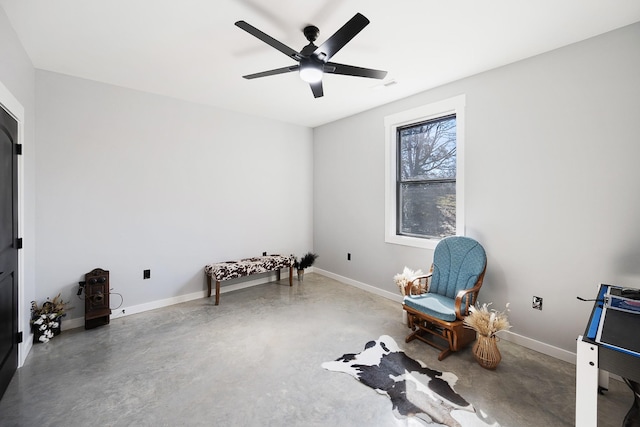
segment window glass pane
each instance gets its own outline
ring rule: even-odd
[[[399,185],[398,216],[398,234],[434,238],[441,238],[456,234],[456,185],[454,181],[452,182],[414,183],[403,183]]]
[[[453,115],[399,129],[398,131],[399,147],[398,153],[399,157],[399,176],[401,181],[410,181],[432,179],[455,179],[456,175],[456,119]]]

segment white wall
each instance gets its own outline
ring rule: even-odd
[[[300,254],[312,248],[312,131],[308,128],[262,119],[40,70],[36,72],[37,138],[38,148],[37,171],[37,297],[42,298],[62,292],[64,297],[76,301],[70,319],[84,316],[83,303],[75,297],[79,280],[95,267],[109,269],[112,291],[124,295],[124,307],[138,306],[155,301],[201,292],[206,288],[202,269],[208,263],[268,253]],[[151,269],[151,279],[143,280],[143,269]],[[118,296],[112,296],[112,308],[120,302]]]
[[[598,37],[463,80],[314,129],[314,250],[320,254],[316,267],[394,294],[398,292],[391,278],[405,266],[428,269],[433,252],[384,243],[384,116],[461,94],[466,94],[466,234],[479,240],[488,252],[488,270],[480,298],[500,309],[510,301],[512,333],[561,349],[574,352],[576,335],[583,333],[592,306],[578,301],[575,296],[594,297],[599,282],[640,288],[640,156],[640,23]],[[544,297],[543,312],[531,309],[532,295]],[[346,259],[346,252],[352,252],[352,262]]]
[[[20,252],[23,265],[23,274],[19,282],[21,287],[20,294],[22,302],[19,307],[19,329],[24,332],[25,341],[19,348],[19,364],[23,362],[31,345],[28,341],[30,310],[29,302],[35,298],[35,245],[35,151],[35,71],[17,36],[13,30],[3,9],[0,6],[0,82],[24,110],[24,120],[22,124],[23,136],[22,177],[20,181],[21,191],[23,195],[22,210],[20,214],[24,249]],[[4,105],[7,102],[0,98],[0,103]]]
[[[466,79],[310,131],[306,129],[42,71],[36,73],[0,7],[0,81],[25,108],[24,202],[24,304],[60,293],[71,300],[84,273],[98,266],[111,270],[113,292],[123,293],[126,307],[203,291],[202,268],[206,263],[269,251],[301,253],[312,248],[321,255],[316,267],[391,294],[398,293],[391,279],[404,265],[428,269],[432,252],[384,243],[384,116],[463,93],[467,95],[466,184],[467,234],[480,240],[489,252],[489,266],[481,298],[499,308],[511,301],[513,333],[573,352],[576,335],[583,331],[591,306],[576,301],[574,296],[593,296],[598,282],[640,287],[639,167],[640,95],[640,24]],[[544,310],[540,313],[529,308],[533,294],[544,297]],[[69,317],[79,319],[83,310],[79,303]],[[152,279],[142,281],[142,269],[152,269]],[[26,321],[29,308],[21,307]]]

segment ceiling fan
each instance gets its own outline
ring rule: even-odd
[[[323,96],[322,75],[326,73],[381,79],[385,77],[388,72],[331,62],[328,61],[364,28],[371,22],[359,12],[338,30],[328,39],[318,47],[314,43],[318,36],[320,30],[312,25],[305,27],[303,32],[309,43],[298,52],[275,39],[244,21],[237,21],[235,25],[298,62],[299,64],[243,76],[246,79],[251,79],[298,71],[302,80],[309,83],[315,99]]]

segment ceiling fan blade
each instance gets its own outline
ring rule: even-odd
[[[323,88],[322,81],[320,81],[316,83],[310,83],[310,86],[314,96],[314,98],[318,98],[323,96]]]
[[[266,71],[252,74],[243,76],[243,78],[248,79],[252,79],[269,76],[286,73],[296,71],[299,69],[299,65],[292,65],[294,66],[284,67],[280,68]]]
[[[365,77],[367,78],[382,79],[387,75],[387,71],[378,70],[342,64],[330,62],[324,65],[324,72],[328,73],[352,76]]]
[[[358,13],[345,24],[328,39],[314,51],[314,55],[324,62],[327,61],[341,49],[363,29],[371,22],[363,15]]]
[[[238,21],[234,24],[238,27],[244,30],[250,34],[261,40],[267,44],[283,53],[289,57],[297,61],[301,60],[301,56],[298,52],[256,28],[244,21]]]

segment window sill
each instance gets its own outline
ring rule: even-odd
[[[441,241],[438,239],[433,239],[419,238],[407,236],[397,235],[385,235],[385,242],[388,243],[406,246],[419,248],[430,249],[435,249],[436,245]]]

